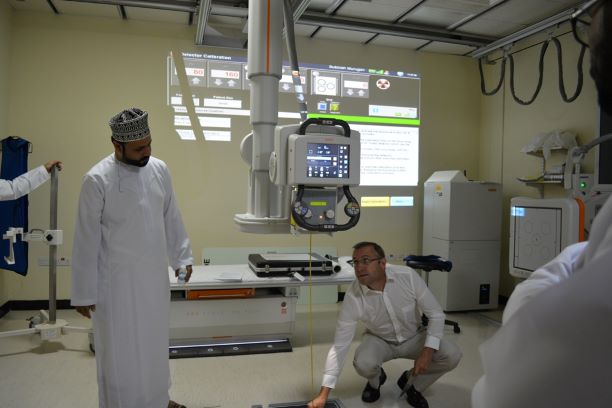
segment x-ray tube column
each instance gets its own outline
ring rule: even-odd
[[[270,203],[275,203],[274,198],[279,195],[278,188],[271,183],[269,176],[269,163],[270,155],[274,149],[274,130],[278,119],[278,84],[282,75],[281,44],[282,23],[283,19],[282,12],[283,3],[279,1],[250,1],[249,6],[249,16],[248,77],[250,81],[250,95],[251,123],[253,131],[252,138],[252,157],[250,177],[251,193],[249,197],[248,212],[259,218],[278,216],[279,208],[270,210]]]

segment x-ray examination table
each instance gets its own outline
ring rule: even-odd
[[[306,279],[302,281],[293,277],[280,277],[260,278],[251,270],[247,264],[194,266],[190,281],[186,283],[178,283],[173,270],[169,270],[171,296],[170,317],[170,358],[292,351],[290,340],[294,331],[296,307],[300,287],[311,285],[337,285],[351,283],[354,279],[354,270],[346,261],[351,257],[342,257],[339,261],[340,271],[328,276],[313,276],[311,281],[306,270],[299,273]]]

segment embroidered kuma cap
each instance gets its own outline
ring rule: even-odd
[[[111,118],[109,123],[112,133],[112,138],[117,141],[122,142],[130,142],[143,139],[149,136],[150,132],[148,124],[148,113],[137,108],[129,108],[131,109],[124,110]]]

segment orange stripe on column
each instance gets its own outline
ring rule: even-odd
[[[575,198],[579,208],[579,242],[585,241],[585,206],[584,202],[580,199],[579,198]]]

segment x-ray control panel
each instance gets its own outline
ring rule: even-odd
[[[307,177],[332,178],[347,179],[349,176],[349,144],[307,143]]]

